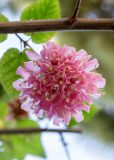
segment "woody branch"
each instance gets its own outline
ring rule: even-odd
[[[108,19],[110,18],[104,19],[97,19],[79,18],[75,19],[72,24],[72,21],[69,21],[69,18],[61,18],[63,19],[51,20],[44,20],[26,21],[22,21],[4,22],[0,22],[0,34],[11,33],[20,33],[35,32],[39,32],[56,31],[72,31],[81,30],[88,31],[92,30],[109,31],[114,31],[114,19]]]
[[[0,129],[0,135],[5,134],[28,134],[37,133],[46,132],[50,132],[55,133],[53,132],[60,133],[82,133],[82,129],[77,129],[79,128],[75,129],[52,129],[42,128],[44,129],[38,128],[28,128],[20,129],[14,128],[16,129]]]

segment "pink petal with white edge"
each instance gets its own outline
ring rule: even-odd
[[[98,99],[102,94],[103,93],[95,93],[91,95],[94,99]]]
[[[87,58],[88,56],[86,51],[82,49],[81,50],[77,52],[76,59],[77,60],[84,59],[82,58]]]
[[[42,109],[38,107],[36,108],[35,106],[34,113],[37,115],[39,115],[39,111]]]
[[[106,80],[101,76],[96,83],[97,87],[100,88],[104,88],[106,84]]]
[[[22,76],[24,78],[29,78],[30,74],[31,73],[27,72],[28,71],[24,68],[20,66],[17,68],[16,74]]]
[[[71,114],[67,115],[64,119],[65,124],[68,125],[70,121],[71,118]]]
[[[32,102],[31,98],[28,97],[26,101],[23,103],[22,102],[21,108],[26,111],[29,112],[31,111],[33,104],[33,100]]]
[[[39,72],[40,69],[39,66],[36,65],[35,62],[31,61],[27,62],[24,63],[26,69],[28,70],[26,71],[31,71],[36,73]]]
[[[53,124],[59,126],[59,125],[61,122],[62,121],[61,118],[55,115],[53,119]]]
[[[76,111],[78,112],[74,115],[73,115],[75,119],[77,122],[81,122],[84,118],[83,114],[80,110],[80,112]]]
[[[13,87],[17,90],[19,90],[17,91],[21,90],[21,86],[24,81],[24,79],[22,78],[20,79],[19,79],[12,83]]]
[[[67,56],[73,54],[71,53],[76,53],[76,49],[74,47],[70,47],[66,45],[65,44],[63,49],[65,50],[63,50],[65,55]]]
[[[24,64],[25,68],[29,71],[32,71],[33,69],[33,61],[28,61],[30,62],[24,62]]]
[[[27,51],[25,52],[27,56],[30,60],[31,60],[35,61],[39,59],[39,55],[38,54],[34,52]]]
[[[38,113],[37,114],[38,117],[43,118],[45,114],[45,111],[40,109]]]
[[[84,66],[86,71],[89,72],[99,67],[99,63],[98,63],[97,59],[93,59],[93,60],[88,61],[88,63]]]
[[[19,96],[19,98],[22,102],[24,100],[25,102],[25,100],[28,96],[29,95],[25,95],[22,91]]]
[[[89,113],[90,111],[90,105],[85,105],[83,110],[84,110]]]

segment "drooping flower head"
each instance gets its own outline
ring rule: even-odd
[[[65,124],[69,124],[71,117],[74,117],[78,122],[82,120],[83,116],[82,111],[84,110],[88,112],[90,111],[90,107],[94,98],[99,98],[102,94],[101,90],[105,85],[105,79],[99,74],[94,71],[99,65],[97,59],[91,59],[91,56],[87,54],[85,50],[76,51],[75,48],[67,46],[66,45],[62,47],[52,42],[47,42],[43,47],[42,52],[38,53],[27,51],[26,54],[30,60],[29,62],[25,62],[23,67],[19,66],[16,73],[22,77],[13,83],[14,89],[21,91],[19,98],[22,103],[22,109],[29,112],[29,111],[33,110],[34,113],[39,116],[46,116],[53,119],[54,124],[59,125],[60,122],[64,122]]]

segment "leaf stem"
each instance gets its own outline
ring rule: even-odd
[[[81,0],[76,0],[76,3],[74,11],[71,17],[70,18],[72,21],[76,20],[76,19],[78,16],[80,8],[81,2]]]
[[[63,145],[65,152],[67,156],[68,160],[71,160],[70,154],[68,148],[68,144],[67,144],[63,135],[63,133],[59,133],[60,135],[61,141]]]
[[[35,51],[34,50],[28,43],[28,41],[23,40],[16,32],[15,34],[24,45],[24,49],[27,45],[31,50]]]

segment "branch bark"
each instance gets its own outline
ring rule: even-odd
[[[93,30],[110,31],[114,31],[114,19],[93,19],[81,18],[77,18],[73,23],[69,21],[69,18],[61,18],[63,19],[49,20],[44,20],[26,21],[20,21],[4,22],[0,22],[0,34],[9,33],[20,33],[35,32],[39,32],[56,31],[68,31],[85,30]]]
[[[2,135],[7,134],[30,134],[35,133],[48,132],[63,133],[63,132],[66,133],[82,133],[82,129],[52,129],[42,128],[44,129],[38,128],[23,128],[19,129],[15,128],[16,129],[0,129],[0,135],[4,134]]]

